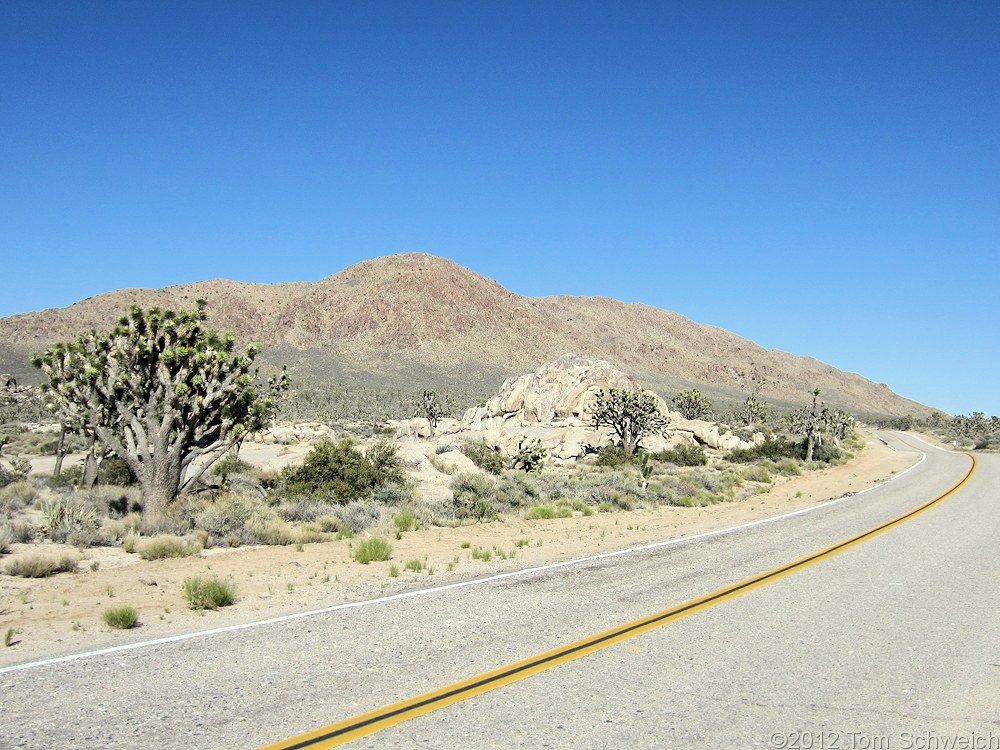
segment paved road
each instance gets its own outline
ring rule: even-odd
[[[1000,456],[986,455],[973,479],[954,496],[912,521],[828,560],[736,599],[572,663],[362,739],[354,747],[821,747],[934,747],[927,742],[955,735],[1000,746],[1000,623],[996,581],[1000,579]],[[704,540],[492,583],[245,631],[0,675],[0,748],[136,747],[179,748],[252,748],[431,690],[670,607],[815,551],[905,512],[953,485],[966,471],[969,458],[926,448],[909,438],[889,437],[898,449],[928,449],[924,463],[888,485],[805,515]]]

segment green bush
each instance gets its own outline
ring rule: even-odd
[[[557,518],[567,518],[572,517],[573,513],[571,508],[564,506],[555,507],[548,505],[537,505],[528,509],[525,515],[525,519],[530,520],[545,520]]]
[[[32,555],[15,559],[7,565],[6,571],[7,575],[29,578],[41,578],[64,572],[78,572],[78,560],[68,555],[56,559],[40,555]]]
[[[321,494],[340,504],[371,497],[374,488],[381,484],[405,484],[405,474],[396,448],[388,442],[380,440],[363,454],[350,438],[335,442],[327,440],[316,445],[305,458],[302,465],[285,469],[282,473],[282,484],[290,494]]]
[[[393,523],[397,530],[401,532],[405,532],[419,528],[419,522],[416,516],[412,513],[408,511],[404,511],[396,514],[393,519]]]
[[[128,606],[119,607],[106,609],[102,614],[102,619],[108,626],[114,629],[129,629],[135,626],[138,620],[138,612],[134,607]]]
[[[708,464],[708,457],[703,448],[699,445],[686,443],[677,445],[672,449],[664,450],[651,454],[652,458],[659,461],[668,462],[680,467],[685,467],[702,466]]]
[[[813,457],[813,461],[827,463],[835,462],[841,459],[843,455],[841,450],[835,446],[832,442],[824,442],[814,446]]]
[[[502,454],[497,450],[487,445],[484,440],[479,442],[467,442],[460,446],[460,450],[479,468],[494,475],[500,475],[506,467]]]
[[[735,449],[726,456],[727,460],[737,463],[751,463],[758,460],[765,459],[776,461],[785,458],[803,460],[805,456],[805,447],[802,442],[797,442],[782,438],[772,438],[765,441],[759,445],[749,449]]]
[[[382,538],[373,537],[364,540],[359,543],[355,551],[355,559],[362,564],[368,564],[374,561],[385,561],[391,558],[392,550],[392,546],[388,541]]]
[[[612,445],[608,445],[599,449],[597,453],[598,457],[596,463],[598,466],[609,467],[617,467],[636,464],[638,460],[637,456],[621,446]]]
[[[122,486],[131,486],[137,484],[137,479],[125,461],[116,455],[105,458],[101,463],[98,472],[98,483],[105,485]]]
[[[191,556],[200,552],[199,546],[193,542],[174,536],[159,536],[145,540],[137,545],[136,550],[140,557],[147,560],[156,560]]]
[[[190,608],[195,610],[216,609],[234,604],[236,600],[236,591],[234,585],[215,577],[204,579],[197,577],[185,578],[182,589],[182,593]]]
[[[456,519],[473,519],[483,521],[491,521],[499,517],[499,511],[496,505],[498,479],[473,473],[456,475],[451,484],[453,506]]]
[[[754,465],[745,468],[741,473],[744,480],[763,483],[770,483],[774,480],[767,467],[763,465]]]

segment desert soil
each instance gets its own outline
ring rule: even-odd
[[[304,545],[300,552],[293,546],[206,549],[195,557],[147,562],[116,547],[82,551],[79,573],[32,580],[0,575],[0,633],[14,628],[13,644],[0,650],[0,666],[269,618],[607,552],[723,528],[817,504],[874,486],[916,462],[917,454],[895,452],[867,433],[865,450],[844,465],[779,480],[768,493],[735,502],[700,508],[669,507],[548,520],[512,520],[455,527],[431,527],[404,533],[399,540],[392,539],[392,560],[362,565],[351,557],[359,538]],[[193,576],[216,576],[231,580],[237,588],[238,603],[217,611],[197,612],[187,609],[181,590],[184,579]],[[100,618],[106,608],[130,605],[139,610],[139,626],[127,631],[111,630]],[[67,549],[61,545],[13,545],[13,554],[40,553],[61,554]],[[492,552],[492,558],[485,562],[471,555],[478,548]],[[419,561],[424,567],[419,573],[404,569],[409,561]],[[397,577],[389,576],[392,565],[400,569]]]

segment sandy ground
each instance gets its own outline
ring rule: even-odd
[[[358,539],[294,546],[204,550],[196,557],[146,562],[117,548],[93,549],[80,553],[80,572],[43,579],[24,579],[0,575],[0,634],[14,628],[12,645],[0,648],[0,666],[54,656],[262,619],[580,557],[703,532],[810,506],[873,486],[916,462],[916,454],[894,452],[866,433],[866,449],[848,464],[783,480],[767,493],[741,501],[700,508],[668,507],[553,520],[514,520],[449,528],[433,527],[405,533],[393,542],[392,560],[362,566],[351,557]],[[185,577],[216,576],[231,580],[238,590],[237,604],[217,611],[197,612],[188,609],[180,591]],[[127,605],[138,608],[140,623],[130,631],[113,631],[100,619],[104,609]],[[13,554],[28,552],[60,554],[67,548],[55,545],[14,545]],[[489,562],[472,557],[477,548],[491,552]],[[424,566],[418,573],[404,569],[413,560]],[[390,576],[391,565],[399,569],[398,577]]]

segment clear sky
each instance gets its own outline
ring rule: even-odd
[[[121,287],[156,287],[221,277],[252,282],[315,281],[367,258],[418,250],[453,259],[523,295],[598,295],[665,308],[774,348],[820,359],[947,412],[1000,414],[1000,2],[843,1],[472,2],[63,2],[10,0],[0,11],[0,317],[62,305]]]

